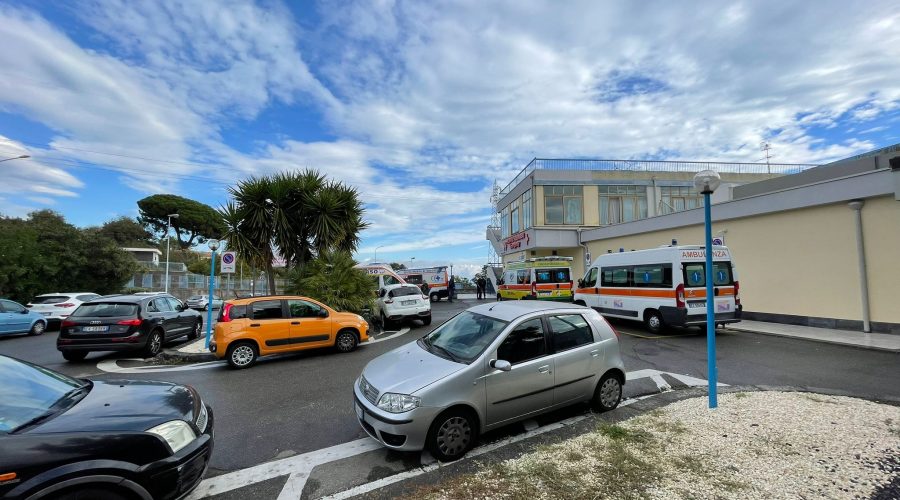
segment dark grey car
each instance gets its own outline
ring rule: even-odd
[[[81,305],[62,323],[56,346],[66,360],[73,361],[83,360],[90,351],[140,351],[144,356],[151,357],[159,353],[165,342],[181,337],[192,339],[198,338],[202,330],[202,315],[188,307],[173,296],[166,294],[148,295],[119,295],[103,297]]]
[[[368,434],[390,448],[409,451],[427,449],[439,460],[453,460],[462,456],[475,442],[479,433],[575,403],[592,401],[598,410],[614,409],[621,399],[625,376],[616,333],[601,315],[592,309],[577,305],[529,301],[516,301],[477,305],[455,316],[426,336],[375,358],[364,369],[354,386],[354,408],[360,424]]]

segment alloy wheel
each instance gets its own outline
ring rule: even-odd
[[[150,339],[148,350],[151,356],[155,356],[161,350],[162,342],[162,336],[158,332],[153,334]]]
[[[436,443],[439,450],[446,455],[451,457],[456,456],[466,451],[473,435],[469,422],[465,417],[455,416],[446,420],[438,430],[436,438]]]
[[[232,353],[231,359],[234,365],[241,367],[249,365],[253,361],[255,354],[251,346],[246,345],[242,345],[235,348]]]
[[[351,334],[347,332],[340,334],[337,340],[338,348],[340,351],[347,352],[351,351],[355,346],[355,337]]]

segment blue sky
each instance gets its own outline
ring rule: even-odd
[[[74,3],[28,1],[0,3],[0,157],[30,154],[33,158],[0,163],[0,213],[19,217],[39,208],[57,209],[76,225],[99,224],[117,215],[136,215],[136,200],[153,193],[175,193],[218,206],[227,201],[226,187],[246,176],[309,166],[359,188],[373,227],[365,233],[358,259],[392,260],[425,264],[454,263],[467,274],[488,258],[484,229],[490,219],[490,189],[495,180],[504,186],[533,156],[758,161],[760,141],[768,141],[778,162],[823,163],[900,141],[900,14],[891,2],[599,2],[456,2],[348,1],[305,2],[88,0]]]

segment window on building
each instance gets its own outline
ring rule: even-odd
[[[545,214],[545,223],[549,225],[579,225],[583,224],[583,186],[544,186],[544,192]]]
[[[501,211],[500,224],[501,222],[501,237],[504,238],[510,236],[509,225],[509,207],[504,207]]]
[[[533,223],[532,219],[533,217],[532,190],[529,190],[524,193],[522,199],[523,223],[523,229],[528,229],[532,227]]]
[[[661,186],[661,191],[659,211],[660,214],[668,214],[681,211],[702,207],[704,203],[702,194],[696,191],[693,187],[687,186]]]
[[[520,213],[518,203],[518,199],[512,206],[510,215],[511,223],[511,234],[518,233],[520,231],[519,214]]]
[[[606,185],[600,185],[599,190],[599,199],[600,221],[601,225],[617,224],[646,218],[648,217],[646,186]]]

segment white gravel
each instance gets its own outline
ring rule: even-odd
[[[708,410],[706,397],[683,400],[600,431],[579,436],[463,478],[433,487],[428,498],[536,498],[769,499],[842,499],[855,498],[900,499],[900,408],[853,398],[789,392],[748,392],[720,395],[718,409]]]

